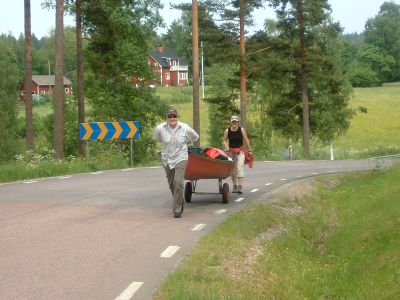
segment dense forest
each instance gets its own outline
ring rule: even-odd
[[[205,100],[209,107],[209,115],[214,124],[210,131],[210,145],[220,146],[223,123],[231,113],[242,113],[242,117],[251,115],[246,124],[251,130],[255,146],[267,150],[272,135],[278,133],[287,140],[303,140],[304,156],[308,157],[310,152],[309,139],[315,139],[327,144],[347,129],[354,111],[348,106],[353,87],[370,87],[400,80],[400,6],[392,2],[385,2],[375,16],[367,21],[363,32],[344,35],[340,24],[332,21],[330,6],[326,0],[309,0],[229,1],[205,0],[198,3],[198,17],[199,39],[204,46],[205,79],[209,92]],[[192,5],[176,5],[181,11],[181,17],[170,25],[166,33],[160,36],[155,31],[163,23],[159,14],[160,2],[156,0],[128,1],[100,0],[95,2],[82,0],[62,3],[66,13],[75,14],[81,31],[82,45],[77,47],[77,27],[63,28],[63,74],[73,82],[75,92],[81,89],[81,102],[76,92],[70,99],[65,97],[62,103],[62,150],[60,158],[82,154],[77,135],[78,122],[97,120],[119,121],[140,118],[142,125],[142,137],[136,144],[137,150],[151,157],[156,156],[151,134],[155,124],[162,118],[167,104],[156,96],[154,90],[145,86],[134,88],[126,78],[133,76],[144,78],[153,76],[145,58],[147,53],[160,43],[167,49],[175,50],[192,66]],[[29,129],[20,108],[25,105],[20,99],[20,85],[26,75],[26,38],[23,34],[17,38],[3,33],[0,37],[0,132],[2,136],[0,147],[0,162],[10,161],[26,149],[37,150],[41,147],[54,148],[57,141],[54,137],[57,114],[53,113],[42,119],[33,113],[32,127],[35,146],[24,143]],[[33,75],[56,73],[57,31],[40,39],[31,35],[31,71]],[[266,19],[262,29],[249,36],[245,27],[252,23],[252,11],[263,5],[271,5],[277,14],[275,19]],[[33,99],[33,107],[52,99]],[[126,151],[126,144],[120,140],[118,150]],[[78,80],[80,66],[84,72],[83,80]],[[82,50],[82,61],[78,60],[80,46]],[[100,147],[115,147],[105,144]],[[86,112],[83,105],[90,107]]]

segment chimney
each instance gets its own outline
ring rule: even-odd
[[[156,47],[156,51],[160,53],[163,53],[163,48],[162,44],[158,44]]]

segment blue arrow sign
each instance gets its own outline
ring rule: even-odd
[[[122,121],[120,122],[97,122],[81,123],[79,124],[80,136],[80,140],[91,140],[96,139],[100,140],[109,139],[122,139],[126,138],[131,139],[135,139],[139,138],[140,134],[140,121]]]

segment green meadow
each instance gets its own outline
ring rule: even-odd
[[[364,158],[370,156],[375,156],[395,154],[400,153],[400,83],[386,84],[382,87],[366,88],[356,88],[354,91],[354,96],[351,101],[351,107],[356,108],[363,107],[367,109],[367,113],[358,112],[351,121],[350,127],[346,134],[334,141],[334,149],[343,156],[351,158]]]

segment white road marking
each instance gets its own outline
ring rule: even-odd
[[[136,292],[143,284],[145,282],[133,282],[116,298],[114,299],[117,300],[128,300],[132,298],[132,297]]]
[[[268,183],[264,184],[267,186],[274,184],[270,182]]]
[[[103,171],[96,171],[98,172],[93,172],[90,174],[95,175],[96,175],[104,173]]]
[[[24,181],[25,184],[29,184],[36,183],[39,181],[32,180],[30,181]]]
[[[63,176],[57,178],[59,179],[67,179],[73,177],[70,175],[66,175],[68,176]]]
[[[320,173],[313,172],[312,175],[318,175]]]
[[[226,209],[220,209],[218,210],[217,210],[213,213],[217,214],[221,214],[226,212]]]
[[[286,181],[288,179],[284,178],[279,179],[282,181]]]
[[[295,177],[299,178],[303,176],[302,175],[298,175]]]
[[[240,202],[244,200],[244,198],[239,198],[234,201],[236,202]]]
[[[180,248],[179,246],[170,246],[165,250],[163,250],[165,251],[161,253],[160,257],[167,258],[169,258],[173,256]]]
[[[254,189],[250,191],[252,193],[256,192],[260,189]]]
[[[193,231],[199,231],[203,229],[206,225],[207,224],[199,223],[201,224],[197,224],[190,229]]]

